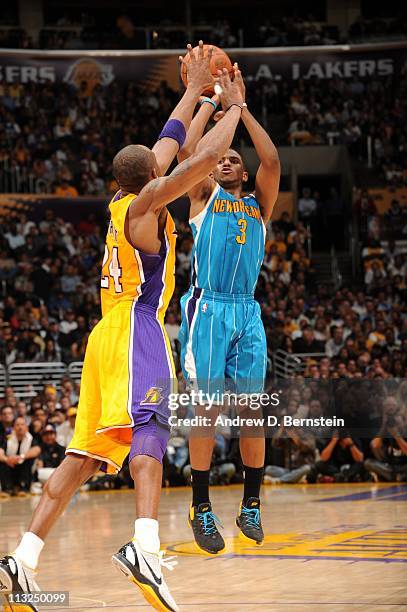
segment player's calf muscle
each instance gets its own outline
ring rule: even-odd
[[[92,476],[97,472],[101,465],[100,461],[89,457],[75,456],[67,456],[46,484],[44,488],[51,499],[57,499],[69,494],[83,484]]]

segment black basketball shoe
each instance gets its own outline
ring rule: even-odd
[[[210,554],[217,554],[221,552],[225,549],[225,543],[223,538],[217,528],[217,524],[221,525],[219,519],[213,514],[210,502],[204,502],[195,507],[191,505],[189,513],[189,523],[192,529],[197,546],[204,551]]]
[[[34,579],[35,574],[33,570],[24,566],[16,556],[12,555],[7,555],[0,560],[0,593],[3,597],[4,612],[38,612],[38,608],[31,603],[20,603],[22,602],[13,603],[11,594],[15,595],[28,594],[33,593],[40,590]]]
[[[264,535],[261,523],[260,508],[260,499],[255,497],[251,497],[247,501],[245,506],[241,501],[239,513],[236,519],[236,523],[240,530],[240,536],[247,541],[253,544],[261,545],[264,539]]]

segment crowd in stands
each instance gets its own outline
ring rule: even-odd
[[[367,190],[356,190],[354,196],[354,212],[358,219],[362,242],[361,247],[362,272],[364,276],[364,281],[368,291],[384,293],[385,295],[398,294],[401,300],[405,299],[407,263],[407,248],[403,245],[407,235],[407,207],[399,202],[396,198],[392,198],[389,208],[384,214],[379,214],[376,204]]]
[[[263,13],[259,16],[255,6],[251,15],[247,14],[246,8],[240,12],[236,6],[235,11],[227,16],[211,12],[205,15],[203,11],[193,17],[194,34],[198,37],[204,33],[207,41],[222,47],[241,47],[245,46],[268,47],[323,45],[389,40],[401,40],[407,32],[407,21],[405,12],[387,19],[379,18],[371,19],[360,16],[350,25],[346,34],[341,33],[338,27],[317,18],[311,14],[306,17],[294,15],[280,17]],[[113,20],[113,28],[111,14],[107,24],[101,16],[93,16],[82,11],[80,18],[70,17],[65,14],[56,19],[39,32],[38,41],[33,41],[23,29],[17,27],[0,30],[0,46],[4,48],[79,49],[166,49],[183,48],[187,30],[186,26],[182,22],[184,17],[161,20],[158,15],[153,21],[126,14],[118,14]]]
[[[336,78],[328,80],[304,79],[294,86],[284,83],[274,85],[275,96],[279,97],[284,108],[288,108],[287,124],[288,128],[288,141],[298,145],[321,144],[342,144],[346,145],[352,157],[358,160],[368,160],[368,146],[371,150],[372,164],[379,182],[385,185],[398,186],[407,184],[407,135],[404,117],[407,110],[406,103],[406,95],[407,82],[404,75],[394,75],[386,78],[378,77],[361,78],[356,76],[348,80]]]
[[[0,191],[26,191],[51,192],[63,196],[75,197],[79,194],[98,195],[111,191],[111,162],[118,149],[133,142],[152,145],[179,96],[163,82],[154,93],[132,83],[127,85],[114,82],[108,88],[96,87],[90,96],[85,82],[79,91],[66,85],[48,83],[42,84],[0,84]],[[26,183],[28,172],[34,182]]]
[[[256,292],[268,338],[269,376],[274,353],[278,351],[306,354],[305,371],[283,393],[279,413],[306,417],[319,414],[336,414],[338,406],[347,415],[346,430],[333,428],[317,431],[289,428],[269,432],[267,481],[291,482],[304,477],[310,481],[370,478],[372,473],[383,479],[405,478],[407,391],[405,380],[407,371],[407,269],[405,253],[398,253],[391,244],[384,254],[387,282],[367,282],[366,286],[344,287],[334,293],[317,282],[315,268],[307,253],[308,230],[302,221],[294,224],[286,212],[268,229],[265,258]],[[65,221],[47,210],[39,223],[22,216],[3,222],[0,232],[0,349],[1,363],[7,366],[20,362],[79,361],[83,359],[89,334],[100,317],[99,281],[104,239],[102,226],[91,216],[77,224]],[[79,392],[78,385],[65,378],[60,391],[47,384],[42,393],[23,401],[8,387],[1,401],[0,470],[3,490],[37,491],[60,460],[72,434]],[[179,298],[188,287],[192,236],[187,224],[178,220],[178,244],[175,293],[167,313],[166,324],[177,367],[180,372],[178,334],[180,321]],[[241,466],[236,433],[226,427],[218,434],[212,482],[233,482],[241,478]],[[187,430],[173,433],[166,459],[165,482],[172,484],[185,483],[188,473]],[[129,482],[126,469],[116,481],[103,477],[90,487],[121,486]],[[369,253],[365,258],[370,265],[381,257],[378,253]],[[351,471],[343,473],[345,464]]]
[[[131,142],[137,142],[151,146],[178,98],[178,94],[163,81],[154,92],[140,85],[114,82],[108,87],[97,86],[91,91],[84,81],[79,89],[60,83],[0,84],[0,192],[48,192],[63,196],[98,195],[115,190],[111,183],[111,160],[120,147]],[[393,187],[404,186],[407,182],[407,128],[404,119],[407,113],[407,81],[395,75],[384,78],[363,78],[321,80],[314,78],[300,80],[295,82],[262,80],[248,82],[247,91],[248,102],[254,113],[272,126],[276,115],[285,118],[283,131],[272,134],[277,145],[292,143],[299,145],[341,143],[346,145],[353,159],[368,163],[368,138],[377,182]],[[242,129],[237,138],[247,139],[247,133]]]

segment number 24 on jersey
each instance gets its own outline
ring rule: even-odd
[[[114,246],[112,249],[110,261],[108,268],[109,275],[102,276],[101,281],[101,288],[109,289],[110,283],[110,279],[113,279],[114,287],[116,293],[123,293],[123,287],[120,281],[122,274],[122,268],[121,270],[118,254],[118,247]],[[109,250],[106,244],[102,265],[102,269],[105,267],[109,259]]]

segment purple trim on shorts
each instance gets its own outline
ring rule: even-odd
[[[146,455],[154,458],[161,463],[163,459],[166,449],[170,433],[169,427],[162,426],[153,415],[147,423],[133,427],[131,450],[129,456],[129,464],[136,455]]]
[[[170,413],[168,406],[168,397],[172,390],[172,371],[169,364],[164,333],[160,323],[155,316],[156,309],[148,304],[136,302],[133,311],[133,329],[132,376],[132,395],[131,412],[135,425],[140,425],[148,422],[152,415],[156,415],[157,419],[163,424],[167,424]]]

